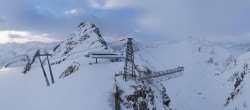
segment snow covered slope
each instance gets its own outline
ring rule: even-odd
[[[53,55],[49,58],[52,65],[52,71],[56,82],[47,87],[40,64],[34,50],[29,56],[28,64],[20,67],[9,67],[0,70],[0,102],[1,104],[0,109],[7,110],[101,110],[115,110],[117,99],[122,110],[146,109],[155,110],[209,110],[247,110],[248,105],[250,105],[250,100],[247,96],[250,89],[248,86],[249,82],[249,74],[248,64],[250,57],[250,53],[245,53],[236,57],[231,54],[228,50],[218,45],[211,42],[191,38],[186,40],[171,42],[164,42],[154,45],[146,45],[141,42],[136,42],[135,62],[142,71],[145,66],[154,71],[160,71],[181,66],[185,67],[184,75],[173,79],[152,84],[147,84],[130,80],[125,82],[122,75],[118,75],[123,72],[124,61],[112,62],[106,59],[101,60],[95,65],[95,60],[84,56],[91,52],[116,51],[125,52],[125,47],[124,42],[118,42],[120,46],[114,46],[114,44],[107,43],[101,35],[99,30],[95,25],[85,22],[80,24],[76,31],[65,40],[50,50],[41,49],[41,55],[47,51]],[[48,78],[50,78],[46,57],[42,57]],[[24,68],[31,68],[24,72]],[[21,74],[22,71],[27,74]]]
[[[238,110],[247,110],[249,105],[250,99],[248,96],[250,88],[249,87],[249,79],[250,81],[249,72],[250,72],[249,65],[250,53],[248,52],[242,55],[241,55],[232,62],[226,69],[223,73],[223,77],[224,77],[228,78],[226,79],[224,85],[227,90],[225,93],[227,94],[227,99],[225,103],[225,106],[227,106],[227,108],[234,108]]]
[[[11,68],[11,66],[0,70],[1,75],[3,75],[0,86],[1,88],[0,96],[2,105],[0,109],[17,110],[67,110],[71,109],[76,110],[87,109],[92,110],[101,109],[99,108],[109,109],[108,98],[112,92],[113,82],[113,77],[116,69],[107,69],[100,65],[88,65],[93,60],[91,59],[83,57],[90,51],[83,51],[86,50],[91,49],[91,51],[103,50],[107,50],[106,43],[100,33],[98,28],[91,24],[87,23],[81,23],[78,28],[73,34],[68,37],[68,39],[62,42],[54,48],[50,50],[45,50],[41,48],[41,55],[46,51],[53,54],[51,59],[52,69],[55,79],[55,84],[47,88],[44,78],[43,73],[38,62],[38,58],[33,54],[37,52],[35,51],[29,55],[30,58],[26,66],[24,65],[21,67]],[[75,73],[66,78],[63,77],[59,78],[61,76],[65,76],[73,71],[66,71],[71,65],[78,66],[74,68]],[[25,72],[26,76],[20,73],[25,71],[22,68],[30,66],[31,68]],[[113,67],[117,66],[117,64],[114,63],[106,65]],[[48,68],[45,63],[45,68],[48,74],[49,73]],[[41,57],[44,62],[45,57]],[[36,61],[32,62],[33,57]],[[99,106],[95,106],[100,102]],[[118,61],[118,67],[120,64]],[[99,72],[95,70],[99,70]]]
[[[0,68],[4,66],[13,66],[21,64],[25,64],[28,60],[29,59],[29,55],[32,55],[36,50],[41,49],[45,50],[53,47],[57,44],[55,43],[49,43],[33,42],[30,42],[26,43],[22,43],[24,44],[18,43],[12,43],[0,44],[0,52],[1,50],[0,59]]]
[[[223,81],[220,76],[221,72],[229,65],[232,60],[232,56],[224,49],[217,46],[210,42],[200,40],[192,39],[167,43],[162,43],[161,45],[157,45],[147,46],[147,49],[153,56],[160,60],[159,61],[153,60],[155,59],[145,53],[140,54],[146,59],[154,66],[154,70],[157,71],[183,66],[185,67],[184,75],[180,77],[162,82],[163,86],[165,86],[167,95],[170,97],[170,108],[174,109],[187,110],[212,110],[210,109],[220,110],[224,109],[224,103],[227,97],[222,91],[224,90],[223,85]],[[159,84],[154,84],[153,87],[160,87]]]

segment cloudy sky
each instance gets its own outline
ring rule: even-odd
[[[250,42],[250,0],[0,0],[0,43],[10,42],[44,41],[42,42],[58,41],[63,40],[74,31],[79,24],[84,21],[92,23],[96,25],[100,28],[101,32],[106,39],[117,39],[132,36],[138,39],[150,41],[175,40],[184,39],[190,36],[197,38],[220,42],[225,41]]]

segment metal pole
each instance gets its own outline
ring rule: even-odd
[[[39,60],[41,64],[41,68],[42,68],[44,75],[47,85],[48,86],[50,86],[50,84],[45,71],[43,65],[43,64],[40,57],[40,50],[39,53]]]
[[[51,80],[53,85],[55,82],[54,81],[53,74],[51,68],[51,67],[48,56],[50,55],[47,53],[46,52],[47,56],[47,59],[50,72]]]

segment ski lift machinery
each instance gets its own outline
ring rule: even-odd
[[[172,69],[155,72],[150,72],[150,74],[146,74],[142,76],[141,73],[146,73],[146,71],[142,71],[138,70],[137,66],[135,66],[134,59],[134,45],[133,41],[135,41],[131,38],[128,38],[127,42],[126,57],[125,61],[124,72],[123,77],[126,82],[129,79],[133,79],[137,81],[138,82],[140,81],[145,82],[145,81],[149,83],[154,83],[161,82],[161,81],[170,79],[178,77],[183,75],[184,69],[184,67],[179,67]],[[160,63],[162,64],[159,60],[147,51],[137,42],[138,44],[137,46],[143,50],[151,56]],[[134,74],[136,69],[139,74],[139,75]],[[140,77],[137,77],[138,76]]]
[[[161,82],[161,81],[170,79],[178,77],[183,75],[184,69],[184,67],[180,67],[182,66],[176,68],[165,70],[156,72],[152,72],[149,74],[141,75],[141,73],[146,72],[144,71],[138,70],[134,62],[134,45],[133,41],[135,41],[131,38],[128,38],[127,41],[126,46],[127,44],[126,51],[126,55],[108,52],[90,52],[86,55],[84,56],[89,57],[96,59],[96,63],[98,63],[98,59],[110,59],[111,61],[115,61],[121,59],[125,59],[124,71],[123,76],[124,80],[126,81],[129,79],[133,79],[139,82],[139,81],[151,83]],[[153,57],[160,63],[161,63],[160,61],[148,52],[137,42],[138,43],[137,47],[138,47],[145,51]],[[136,75],[135,70],[139,73],[139,75]],[[122,41],[121,39],[120,41]],[[138,76],[140,77],[137,77]]]

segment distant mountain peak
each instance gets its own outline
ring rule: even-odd
[[[81,22],[78,27],[78,28],[88,26],[93,26],[95,25],[88,22]]]
[[[86,22],[82,22],[75,31],[75,32],[68,37],[67,40],[58,45],[54,50],[54,52],[62,52],[63,50],[63,55],[67,54],[74,50],[85,49],[83,48],[87,49],[92,48],[98,46],[103,46],[105,50],[106,48],[107,50],[107,44],[105,40],[103,38],[100,32],[99,28],[98,28],[93,24]],[[75,48],[79,48],[80,49],[75,49]]]

